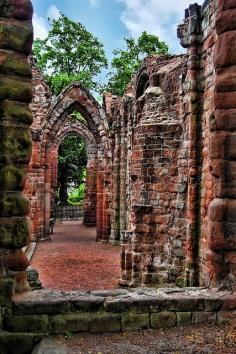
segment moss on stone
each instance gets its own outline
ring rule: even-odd
[[[190,312],[178,312],[176,313],[177,317],[177,324],[181,326],[186,325],[188,325],[192,323],[192,313]]]
[[[4,53],[0,52],[0,72],[1,74],[10,75],[17,75],[27,77],[31,77],[31,72],[29,64],[25,56],[21,54],[15,53],[14,54],[10,53]]]
[[[28,222],[26,218],[13,218],[9,219],[0,219],[0,247],[9,248],[21,248],[28,244],[29,236],[29,227]]]
[[[8,163],[13,162],[22,162],[27,163],[29,160],[31,152],[31,139],[28,132],[24,129],[20,128],[8,127],[4,126],[0,132],[0,149],[1,153],[0,160],[2,162]]]
[[[21,333],[21,332],[26,333],[30,330],[33,333],[47,333],[49,324],[48,321],[48,316],[46,315],[26,315],[20,316],[10,316],[6,318],[5,324],[5,328],[9,331]]]
[[[11,101],[4,101],[0,103],[0,120],[14,121],[15,123],[19,122],[24,124],[31,125],[33,120],[31,111],[30,110],[27,104]]]
[[[31,82],[27,80],[18,79],[15,77],[9,77],[1,76],[0,79],[0,99],[18,100],[18,101],[22,102],[31,103],[30,102],[32,98],[32,89]]]
[[[13,290],[13,280],[9,278],[4,278],[6,279],[0,279],[0,304],[1,306],[5,306],[11,303],[11,301]]]
[[[165,328],[172,327],[176,325],[176,316],[175,312],[167,311],[163,311],[163,312],[151,314],[151,327],[157,329],[161,328]]]
[[[0,165],[0,181],[1,189],[5,190],[14,191],[18,191],[22,190],[23,185],[25,177],[26,167],[27,166],[15,166],[11,164],[12,165]]]
[[[29,211],[29,202],[24,196],[19,193],[5,193],[7,194],[0,195],[0,217],[4,217],[21,216],[27,215]]]
[[[131,331],[135,330],[146,329],[150,328],[150,325],[149,314],[139,314],[127,313],[129,314],[124,314],[122,317],[122,330],[126,330]]]
[[[31,51],[32,42],[33,38],[33,31],[31,21],[26,21],[22,23],[12,20],[7,19],[2,20],[1,18],[0,23],[0,47],[4,49],[16,50],[17,51],[29,55]]]
[[[56,333],[77,332],[88,332],[89,330],[89,323],[90,321],[89,314],[64,314],[62,315],[56,315],[51,317],[50,322],[51,331],[52,333]]]

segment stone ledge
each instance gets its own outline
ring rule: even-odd
[[[69,292],[48,290],[37,290],[13,296],[13,306],[10,312],[6,311],[3,321],[3,331],[8,331],[25,334],[32,332],[46,335],[62,333],[75,332],[105,333],[170,327],[204,323],[227,323],[235,325],[236,302],[234,294],[224,291],[216,291],[203,288],[152,288],[120,289],[82,292],[74,291]]]

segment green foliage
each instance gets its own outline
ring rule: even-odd
[[[68,199],[68,203],[74,205],[82,205],[84,199],[85,187],[85,183],[81,183],[78,188],[73,189],[69,194]],[[86,176],[86,169],[84,169],[84,176]]]
[[[66,169],[68,177],[68,183],[73,185],[77,187],[83,182],[84,176],[84,168],[86,167],[87,161],[86,150],[86,146],[83,140],[77,135],[72,134],[67,136],[61,144],[59,148],[58,164],[59,172]]]
[[[148,32],[143,32],[141,36],[137,40],[124,38],[126,46],[125,50],[116,50],[113,52],[115,56],[111,63],[112,71],[108,74],[109,80],[107,85],[103,89],[111,92],[116,95],[123,96],[130,81],[133,75],[138,69],[142,61],[147,55],[156,54],[168,54],[168,46],[163,42],[161,42],[157,36],[146,33]]]
[[[95,76],[100,73],[102,69],[107,67],[107,61],[102,43],[95,37],[80,23],[73,22],[62,13],[59,19],[50,20],[51,26],[48,36],[45,40],[40,40],[38,39],[34,41],[33,52],[38,66],[42,71],[46,79],[54,94],[58,94],[67,86],[72,82],[79,81],[88,89],[98,90],[100,86],[94,79]]]
[[[74,202],[83,200],[84,187],[79,187],[84,184],[86,173],[86,169],[87,159],[86,150],[86,146],[83,140],[77,135],[72,134],[67,136],[61,144],[59,148],[58,163],[58,174],[59,198],[60,204],[66,205],[68,202],[68,190],[72,185],[74,189],[79,189],[80,193],[78,197],[74,198]]]

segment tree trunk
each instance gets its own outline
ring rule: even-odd
[[[63,166],[59,174],[59,182],[60,186],[59,195],[60,204],[62,205],[66,205],[69,203],[67,202],[68,196],[68,190],[67,192],[68,184],[68,180],[67,167],[65,166]]]

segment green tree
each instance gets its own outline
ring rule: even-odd
[[[148,32],[143,32],[140,37],[136,40],[132,38],[131,39],[125,38],[126,49],[122,50],[114,50],[114,58],[111,63],[112,71],[108,75],[109,80],[107,84],[104,89],[122,97],[133,75],[138,69],[142,61],[147,55],[156,54],[168,54],[168,46],[163,42],[161,42],[157,36],[146,33]]]
[[[81,23],[77,23],[71,20],[61,13],[60,19],[49,19],[51,26],[48,36],[45,40],[35,39],[33,47],[33,52],[37,65],[42,71],[46,80],[51,88],[53,93],[57,95],[69,84],[75,81],[79,81],[88,89],[98,90],[100,86],[95,80],[95,76],[99,74],[103,68],[107,68],[107,61],[102,43],[88,31]]]
[[[66,205],[68,200],[68,187],[73,185],[73,188],[81,188],[84,182],[87,160],[86,150],[86,146],[84,142],[78,135],[70,134],[63,140],[59,147],[58,168],[58,175],[59,195],[59,199],[61,204]]]

